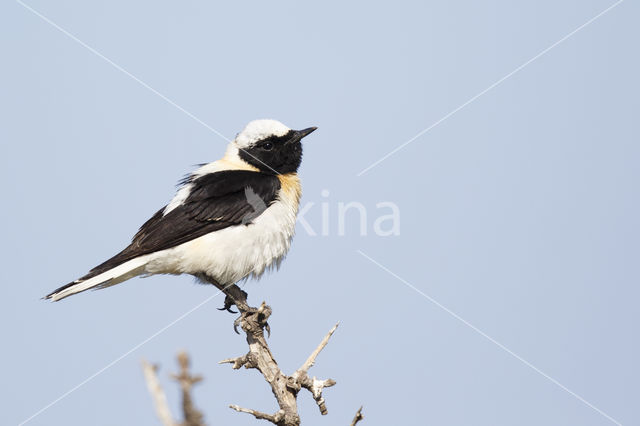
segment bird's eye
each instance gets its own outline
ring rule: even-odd
[[[273,144],[270,142],[265,142],[267,143],[263,143],[262,146],[263,149],[268,151],[272,149],[273,148]]]

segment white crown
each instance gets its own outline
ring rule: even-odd
[[[271,136],[282,136],[291,130],[279,121],[268,119],[253,120],[237,135],[234,142],[241,149],[247,148],[259,141]]]

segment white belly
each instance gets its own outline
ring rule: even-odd
[[[239,225],[216,231],[175,247],[152,254],[145,268],[147,274],[199,274],[204,273],[214,278],[222,285],[234,283],[250,275],[259,278],[268,268],[277,267],[288,252],[295,229],[295,224],[298,207],[298,199],[281,193],[281,198],[270,206],[249,225]]]

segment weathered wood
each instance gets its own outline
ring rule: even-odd
[[[201,376],[192,376],[189,370],[190,363],[189,358],[186,352],[182,351],[177,355],[180,371],[178,374],[172,374],[172,378],[179,383],[182,391],[182,400],[183,422],[179,422],[174,419],[169,408],[166,396],[157,377],[157,366],[151,364],[144,360],[142,362],[143,371],[148,389],[153,399],[157,414],[163,426],[204,426],[204,419],[202,413],[194,406],[191,394],[193,385],[203,380]]]
[[[191,390],[194,384],[199,383],[202,379],[201,375],[192,376],[189,370],[190,364],[189,356],[185,351],[180,351],[177,356],[180,367],[180,372],[171,376],[179,383],[182,391],[182,405],[184,422],[182,422],[182,426],[204,426],[204,415],[194,406],[191,394]]]
[[[257,369],[269,384],[280,408],[275,414],[268,414],[234,405],[229,406],[234,410],[250,414],[259,419],[267,420],[278,426],[300,426],[300,417],[298,413],[297,398],[300,389],[304,388],[311,392],[322,414],[327,414],[327,409],[322,393],[323,389],[337,384],[333,379],[321,380],[307,376],[308,370],[313,366],[318,355],[325,347],[338,325],[333,327],[304,363],[293,375],[289,376],[282,372],[271,352],[264,335],[264,330],[269,331],[268,320],[272,313],[271,309],[264,301],[259,308],[250,308],[246,301],[246,294],[233,284],[224,290],[227,298],[235,304],[241,314],[236,323],[244,331],[249,348],[249,352],[245,355],[234,358],[226,359],[219,362],[232,364],[233,369],[244,367],[248,369]]]
[[[157,376],[157,366],[151,364],[143,359],[142,362],[142,367],[148,390],[153,400],[157,415],[163,426],[177,426],[177,425],[173,418],[169,408],[165,392],[164,391]]]
[[[364,416],[362,413],[362,411],[363,407],[361,406],[356,413],[356,414],[353,419],[350,426],[356,426],[356,425],[359,421],[363,420]]]

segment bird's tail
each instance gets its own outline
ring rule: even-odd
[[[77,293],[90,289],[95,289],[108,287],[122,282],[144,273],[144,269],[148,259],[148,255],[143,255],[114,265],[117,261],[118,256],[115,257],[93,269],[90,273],[81,278],[61,287],[44,297],[53,301],[57,301]]]

